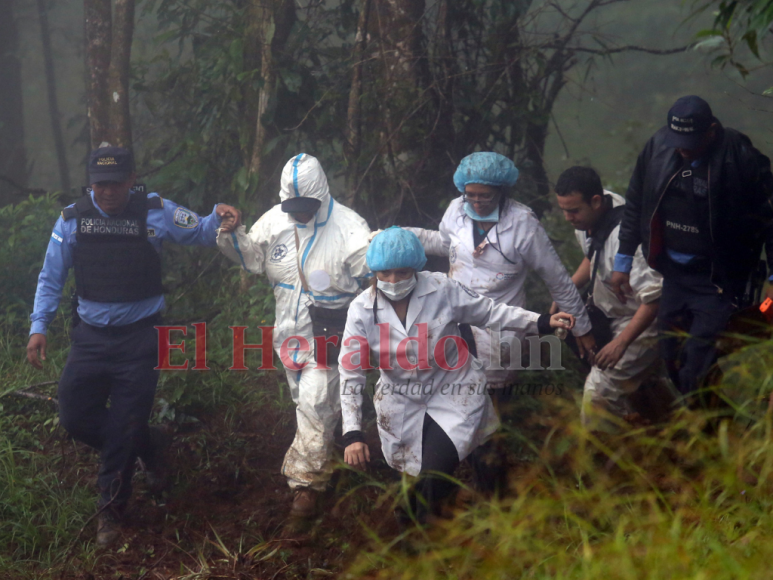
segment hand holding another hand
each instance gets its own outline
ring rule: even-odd
[[[221,217],[220,230],[225,233],[231,233],[237,229],[241,224],[241,216],[239,210],[238,210],[232,206],[224,204],[218,204],[216,211],[217,215]]]

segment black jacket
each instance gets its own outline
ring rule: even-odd
[[[736,297],[742,292],[747,280],[759,261],[763,244],[766,248],[769,270],[773,272],[773,178],[768,157],[756,150],[747,136],[735,130],[719,126],[715,143],[709,153],[709,192],[708,197],[712,246],[712,283]],[[619,253],[633,256],[640,243],[645,257],[654,269],[662,271],[664,264],[663,223],[658,213],[660,203],[671,179],[682,169],[683,161],[675,149],[663,144],[669,127],[663,126],[648,142],[639,156],[626,196],[625,212],[619,234]]]

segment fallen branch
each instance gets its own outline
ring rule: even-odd
[[[16,391],[9,394],[18,397],[23,397],[37,400],[53,402],[58,407],[58,400],[55,398],[35,393],[31,393],[23,391]]]
[[[24,391],[29,389],[34,388],[56,384],[58,384],[59,380],[49,380],[51,381],[46,381],[29,385],[18,390],[20,391]]]
[[[50,385],[58,384],[58,380],[53,380],[51,381],[46,381],[29,385],[17,390],[4,393],[2,396],[8,395],[33,399],[37,400],[53,402],[58,407],[58,401],[55,397],[28,392],[30,389]]]

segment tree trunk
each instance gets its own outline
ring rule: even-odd
[[[109,118],[108,73],[110,64],[112,41],[112,12],[110,0],[84,0],[87,82],[86,92],[88,115],[90,126],[91,148],[95,149],[103,142],[109,142]]]
[[[18,47],[18,33],[14,10],[14,0],[0,0],[0,174],[22,187],[27,183],[27,163],[24,142],[23,107],[21,72],[21,63],[16,54]],[[23,196],[18,190],[5,182],[0,182],[0,205],[14,202]]]
[[[45,72],[47,85],[47,92],[49,111],[59,169],[61,189],[69,192],[71,185],[66,150],[61,124],[61,117],[58,105],[56,80],[55,75],[47,8],[45,0],[37,0],[37,6],[41,31],[41,38],[43,50]]]
[[[353,54],[353,67],[347,114],[347,129],[344,144],[344,155],[347,165],[345,179],[345,191],[343,203],[349,207],[353,207],[355,200],[355,194],[359,177],[358,159],[361,151],[361,100],[363,92],[363,59],[367,48],[368,32],[368,22],[370,10],[371,0],[363,0],[361,11],[359,17],[354,49]]]
[[[129,92],[130,60],[134,26],[135,0],[116,0],[112,30],[112,43],[108,74],[109,128],[110,141],[112,145],[132,149],[132,137]]]
[[[248,12],[247,42],[253,44],[253,50],[257,55],[256,67],[260,70],[262,85],[253,99],[251,115],[255,120],[255,129],[248,166],[248,174],[251,179],[260,175],[263,168],[266,143],[276,134],[276,129],[271,125],[270,112],[276,106],[277,80],[276,59],[283,51],[296,18],[294,0],[252,0]]]

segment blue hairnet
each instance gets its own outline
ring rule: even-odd
[[[427,260],[422,244],[414,233],[396,226],[392,226],[375,236],[368,247],[366,258],[368,266],[372,272],[401,268],[412,268],[418,272],[423,268]]]
[[[511,186],[515,184],[518,178],[519,172],[512,161],[508,158],[495,152],[476,152],[462,159],[454,175],[454,184],[460,192],[464,193],[466,184],[481,184],[493,186]]]

